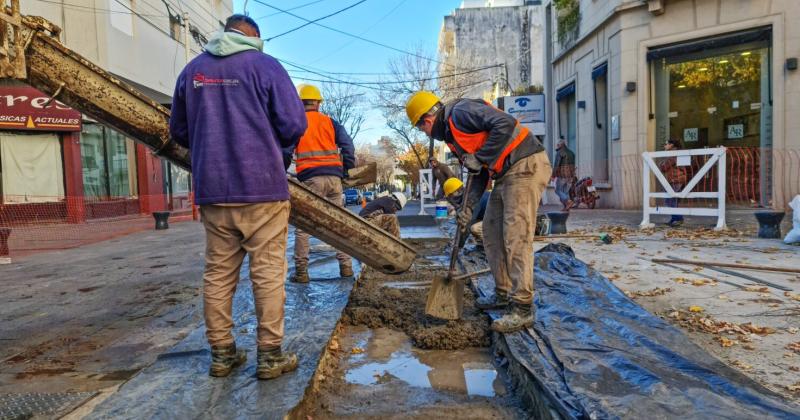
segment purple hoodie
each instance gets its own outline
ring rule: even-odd
[[[305,131],[307,123],[303,106],[285,69],[272,57],[253,49],[219,57],[205,52],[191,61],[180,74],[175,90],[170,121],[170,130],[173,140],[190,149],[195,197],[196,204],[275,202],[289,199],[288,185],[281,148],[294,147]]]

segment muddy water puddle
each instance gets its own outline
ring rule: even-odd
[[[374,385],[390,380],[399,380],[412,387],[429,388],[469,395],[492,397],[506,394],[506,388],[493,365],[489,348],[469,348],[455,351],[423,350],[413,348],[410,339],[403,333],[383,328],[372,330],[362,327],[352,327],[348,330],[350,334],[342,343],[345,349],[350,348],[350,355],[345,362],[347,366],[344,378],[347,383],[362,385]]]

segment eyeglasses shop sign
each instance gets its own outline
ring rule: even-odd
[[[0,130],[60,131],[81,131],[81,113],[55,100],[50,101],[50,97],[34,88],[26,86],[0,86]]]
[[[536,95],[514,96],[504,98],[505,107],[505,111],[515,117],[521,123],[531,123],[544,122],[545,118],[544,109],[545,99],[543,94],[534,94]]]

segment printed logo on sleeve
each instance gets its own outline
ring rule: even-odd
[[[240,85],[239,79],[234,79],[214,78],[206,76],[201,73],[197,73],[192,77],[193,87],[196,89],[203,87],[213,87],[217,86],[222,87],[236,87]]]

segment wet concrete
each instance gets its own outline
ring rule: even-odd
[[[337,418],[381,419],[388,418],[485,419],[527,418],[521,403],[509,389],[509,380],[503,370],[495,367],[491,351],[486,348],[468,348],[460,350],[421,350],[414,347],[409,337],[401,332],[385,328],[371,329],[361,326],[345,326],[340,331],[332,345],[336,350],[328,352],[335,355],[316,391],[306,398],[303,413],[310,418],[318,419]]]

